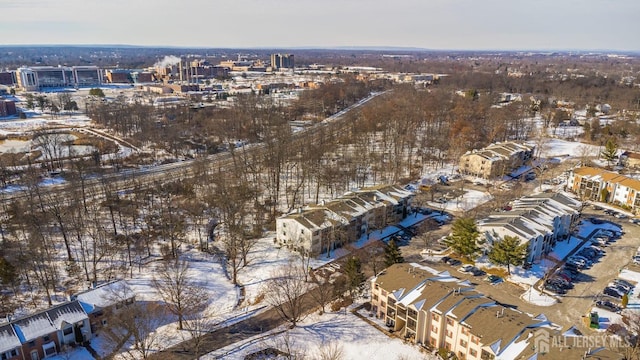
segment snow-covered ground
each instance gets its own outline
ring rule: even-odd
[[[461,211],[463,212],[468,211],[492,199],[492,197],[489,193],[476,190],[469,189],[465,189],[465,193],[461,196],[450,200],[445,203],[428,202],[429,206],[435,209],[456,212]]]
[[[304,352],[306,358],[319,359],[322,346],[334,346],[341,349],[344,359],[359,359],[378,360],[397,359],[401,358],[410,360],[427,359],[437,359],[437,357],[421,352],[418,346],[408,344],[397,338],[391,338],[349,311],[340,311],[336,313],[315,314],[311,315],[297,327],[275,336],[264,337],[264,334],[258,335],[248,341],[237,343],[209,354],[201,358],[209,360],[218,359],[239,360],[250,354],[266,348],[278,348],[282,350],[288,346],[297,352]],[[279,332],[287,329],[283,328],[274,332]]]

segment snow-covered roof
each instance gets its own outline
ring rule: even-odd
[[[34,340],[39,337],[51,334],[57,331],[55,327],[51,322],[46,312],[42,312],[16,321],[13,324],[17,335],[22,343]]]
[[[60,306],[50,309],[46,311],[53,326],[57,329],[63,328],[65,323],[70,324],[76,323],[84,320],[88,318],[86,313],[81,305],[78,301],[73,301],[65,305]]]
[[[114,305],[118,302],[135,297],[135,294],[125,280],[118,280],[116,281],[110,282],[97,287],[75,295],[72,297],[79,301],[86,312],[89,313],[93,312],[97,308],[103,308]]]
[[[42,312],[19,319],[12,322],[17,336],[21,342],[28,342],[45,335],[51,334],[64,327],[64,323],[71,324],[87,319],[87,315],[78,301],[71,301],[51,308]]]
[[[0,354],[21,346],[21,343],[14,330],[11,324],[0,325]]]

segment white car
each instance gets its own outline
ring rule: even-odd
[[[468,264],[466,264],[462,266],[458,269],[459,272],[464,273],[470,272],[473,268],[475,266]]]

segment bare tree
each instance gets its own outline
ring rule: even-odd
[[[281,267],[274,272],[272,277],[267,283],[265,291],[265,298],[269,304],[275,308],[280,316],[286,321],[291,322],[291,327],[295,327],[298,322],[304,319],[305,316],[303,295],[309,290],[309,285],[304,279],[304,275],[305,269],[303,269],[294,262],[290,262],[287,266]]]
[[[184,326],[185,316],[193,315],[202,311],[206,305],[206,295],[203,290],[196,285],[191,275],[189,262],[182,260],[164,261],[153,281],[156,288],[167,305],[169,311],[178,317],[178,329],[183,330]]]
[[[333,341],[321,344],[318,350],[318,355],[317,360],[341,360],[345,359],[344,349],[338,342]]]
[[[161,326],[165,323],[166,313],[162,305],[155,303],[150,303],[136,302],[114,313],[109,317],[107,329],[103,333],[108,343],[112,345],[111,348],[112,353],[110,357],[117,353],[123,358],[132,360],[137,359],[147,359],[160,345],[165,340],[157,330]]]

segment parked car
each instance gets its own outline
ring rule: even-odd
[[[443,263],[448,263],[451,259],[451,258],[447,256],[444,256],[439,260]]]
[[[567,290],[560,287],[556,285],[547,283],[544,287],[546,290],[562,295],[562,294],[566,294]]]
[[[624,293],[616,288],[612,287],[605,287],[603,291],[603,294],[606,295],[619,299],[623,297]]]
[[[604,222],[603,220],[593,217],[592,216],[589,220],[591,223],[596,224],[603,224]]]
[[[446,262],[450,265],[453,266],[457,266],[463,263],[459,260],[452,258],[451,258]]]
[[[616,213],[614,216],[619,219],[626,219],[627,217],[627,215],[620,213]]]
[[[633,257],[632,260],[634,264],[640,265],[640,256],[638,255],[637,255]]]
[[[504,280],[500,277],[496,275],[490,275],[486,277],[485,280],[486,281],[493,285],[497,284],[503,281]]]
[[[486,274],[486,272],[476,267],[473,267],[470,271],[473,275],[474,276],[482,276]]]
[[[607,310],[612,312],[617,313],[621,312],[622,308],[616,304],[610,301],[604,300],[600,300],[595,302],[595,306],[599,308]]]
[[[593,204],[592,207],[594,210],[602,210],[604,209],[600,206],[596,204]]]
[[[640,218],[631,218],[630,217],[629,222],[637,225],[640,224]]]
[[[621,283],[620,283],[613,282],[609,283],[608,287],[612,287],[617,289],[621,291],[626,294],[630,293],[633,288],[634,287],[631,287]]]
[[[632,289],[636,286],[635,285],[627,281],[622,279],[617,279],[617,278],[613,280],[613,283],[617,284],[621,284],[631,289]]]
[[[469,264],[464,264],[466,265],[463,265],[457,270],[462,273],[467,273],[472,271],[472,268],[476,268],[474,266]]]

